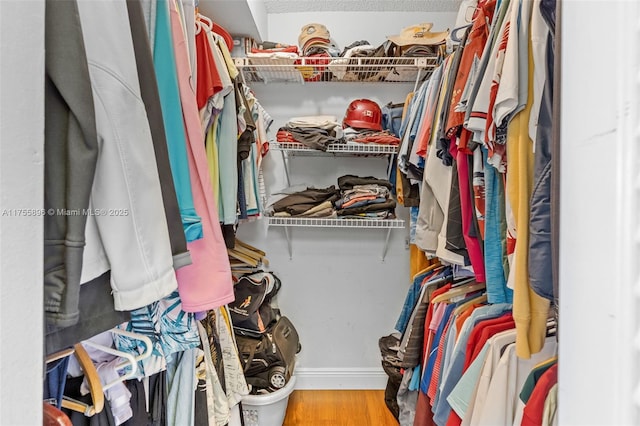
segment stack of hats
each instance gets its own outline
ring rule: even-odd
[[[331,51],[336,49],[330,39],[330,34],[328,30],[324,25],[316,23],[310,23],[302,27],[301,32],[298,38],[298,42],[302,55],[308,58],[303,66],[297,67],[305,81],[329,81],[331,78],[331,74],[325,66],[329,64],[331,56]]]
[[[298,38],[298,44],[303,56],[308,56],[314,54],[328,52],[331,46],[330,35],[329,31],[324,25],[316,23],[310,23],[302,27],[301,32]]]
[[[448,30],[440,32],[431,32],[432,23],[420,23],[402,29],[400,34],[391,36],[387,36],[387,39],[400,48],[402,52],[402,56],[419,56],[427,54],[434,54],[438,52],[438,47],[444,44],[449,34]]]

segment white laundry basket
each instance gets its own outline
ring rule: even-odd
[[[242,405],[244,421],[245,426],[282,426],[285,417],[289,396],[294,390],[296,379],[295,375],[292,375],[285,387],[276,391],[267,394],[257,395],[245,395],[242,400]]]

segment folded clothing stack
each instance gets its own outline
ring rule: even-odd
[[[400,144],[400,139],[387,130],[377,131],[366,129],[360,129],[346,128],[343,130],[344,136],[344,140],[348,143],[368,144],[389,145],[396,146]]]
[[[334,184],[326,188],[302,187],[292,187],[273,194],[265,214],[276,217],[316,217],[332,218],[336,217],[366,219],[390,219],[395,218],[395,209],[396,203],[391,194],[392,185],[388,180],[371,177],[361,177],[353,175],[345,175],[338,178],[338,190]]]
[[[338,178],[338,185],[340,190],[341,198],[335,202],[336,213],[338,217],[352,218],[375,219],[390,219],[395,218],[395,211],[396,203],[391,194],[392,185],[388,180],[371,177],[360,177],[353,175],[345,175]]]
[[[344,143],[342,125],[337,120],[335,116],[323,115],[318,116],[307,116],[291,118],[284,126],[280,127],[276,135],[276,141],[286,143],[300,143],[311,148],[323,151],[327,150],[329,143]]]
[[[269,206],[266,212],[275,217],[336,217],[333,203],[340,198],[340,194],[334,185],[326,188],[318,188],[308,187],[305,189],[287,194],[285,189],[283,196]]]

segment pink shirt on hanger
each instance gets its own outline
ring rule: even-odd
[[[203,132],[201,127],[195,91],[191,84],[191,74],[189,56],[180,18],[174,2],[170,2],[171,27],[175,53],[179,89],[187,140],[188,158],[195,209],[202,218],[204,238],[188,243],[187,247],[191,254],[193,263],[176,271],[179,292],[182,303],[182,309],[186,312],[200,312],[220,307],[234,300],[232,279],[226,247],[220,226],[216,207],[213,198],[213,193],[206,158]]]

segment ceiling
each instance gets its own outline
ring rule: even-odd
[[[263,0],[267,13],[271,14],[300,12],[329,11],[363,11],[382,12],[389,11],[400,12],[423,11],[427,10],[433,12],[457,12],[460,4],[461,0]]]
[[[212,18],[233,35],[242,35],[249,36],[260,42],[267,33],[268,15],[290,13],[319,12],[351,12],[362,11],[383,13],[388,12],[457,12],[462,0],[197,0],[201,12],[208,17]]]

